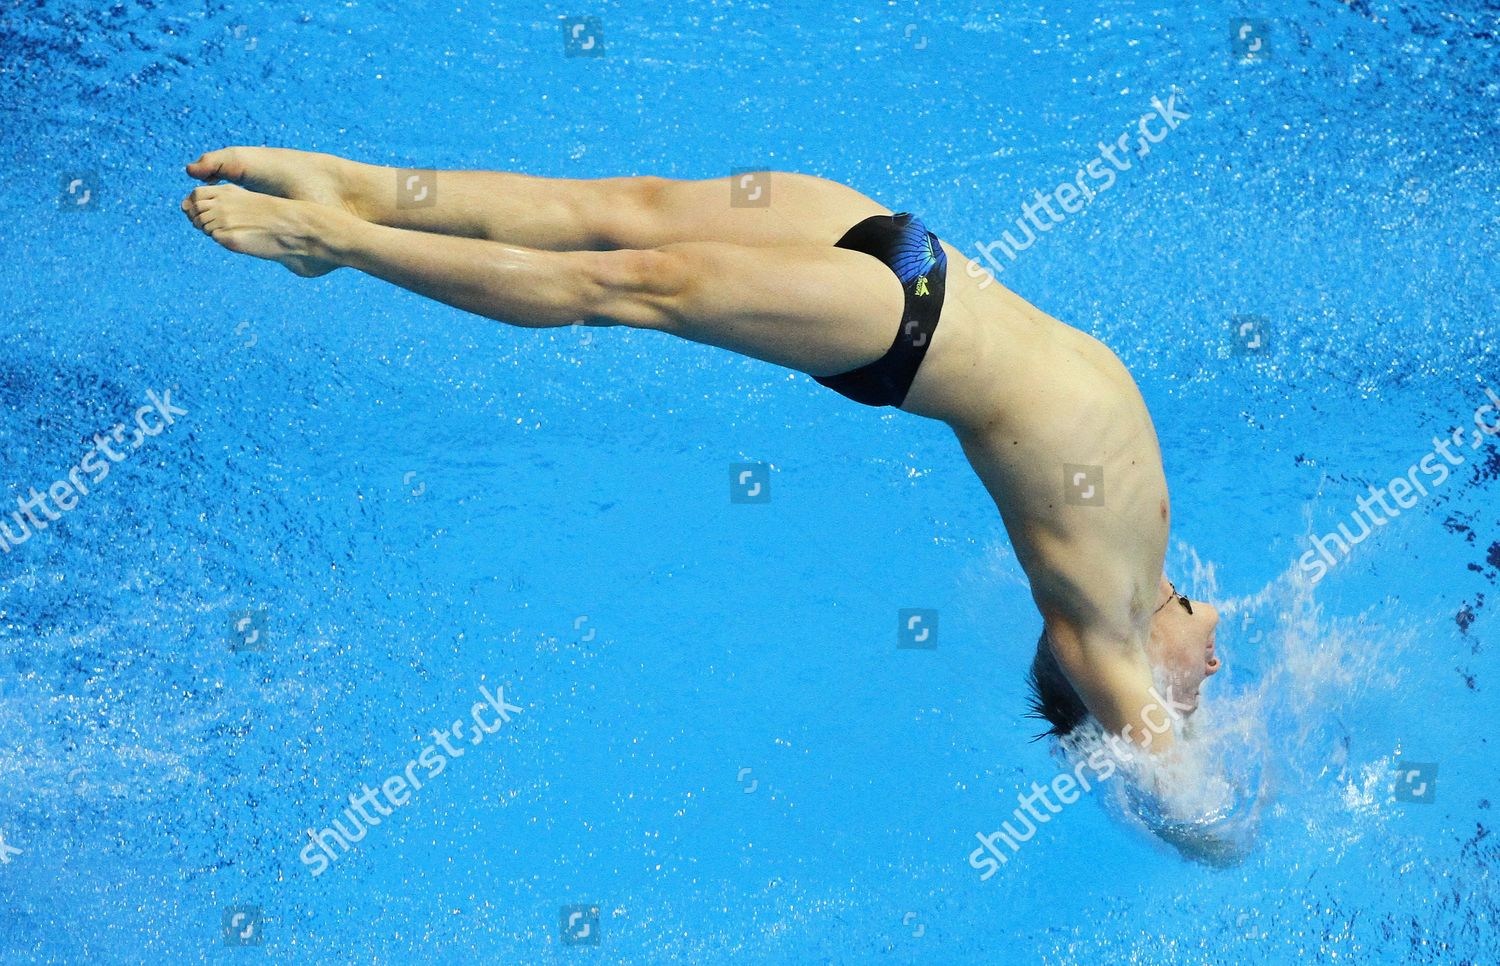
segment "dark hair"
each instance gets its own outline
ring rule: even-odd
[[[1028,717],[1044,720],[1051,725],[1049,729],[1035,736],[1033,741],[1050,736],[1062,738],[1068,735],[1089,717],[1088,709],[1059,665],[1047,639],[1045,626],[1038,641],[1035,655],[1026,679],[1031,693]]]

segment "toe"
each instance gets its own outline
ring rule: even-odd
[[[211,199],[197,194],[204,189],[197,189],[186,197],[181,205],[181,209],[193,224],[201,230],[207,230],[207,225],[218,215],[220,206],[213,204]]]
[[[215,185],[196,188],[189,195],[188,204],[193,212],[205,215],[214,210],[223,207],[226,200],[227,192],[240,190],[229,186]]]
[[[243,152],[236,148],[226,148],[202,154],[199,159],[187,165],[186,171],[191,177],[203,181],[225,180],[237,183],[244,178],[245,160]]]
[[[188,175],[199,180],[206,181],[215,180],[222,159],[223,151],[216,151],[203,154],[196,160],[188,164],[185,169]]]

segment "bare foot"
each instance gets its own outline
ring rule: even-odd
[[[312,202],[338,208],[358,217],[365,217],[358,208],[353,185],[354,163],[333,155],[289,149],[261,147],[230,147],[206,153],[185,168],[190,176],[203,182],[228,181],[253,191],[288,199]]]
[[[329,212],[324,206],[307,201],[286,199],[229,185],[214,185],[196,188],[184,200],[181,207],[196,227],[228,250],[278,262],[299,276],[313,277],[325,274],[340,266],[335,263],[314,257],[312,253],[327,221],[335,217],[348,217],[340,212]]]

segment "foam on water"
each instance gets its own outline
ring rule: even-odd
[[[1391,790],[1393,755],[1379,753],[1355,760],[1347,721],[1372,694],[1391,695],[1401,680],[1395,668],[1414,635],[1381,626],[1370,613],[1351,618],[1325,618],[1313,585],[1293,564],[1275,581],[1250,596],[1219,598],[1214,567],[1183,543],[1176,548],[1174,572],[1183,573],[1191,597],[1213,601],[1222,614],[1220,649],[1226,668],[1206,685],[1200,706],[1182,724],[1169,754],[1133,753],[1091,721],[1056,751],[1069,768],[1108,756],[1120,775],[1106,782],[1099,802],[1117,821],[1174,845],[1184,856],[1215,865],[1243,862],[1260,837],[1263,814],[1269,807],[1281,821],[1273,823],[1272,835],[1307,833],[1326,843],[1360,835],[1362,825],[1377,821]]]

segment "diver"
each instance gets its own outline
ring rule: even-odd
[[[1169,755],[1199,700],[1200,685],[1222,666],[1215,652],[1216,608],[1179,594],[1163,572],[1170,520],[1168,493],[1156,431],[1132,376],[1106,345],[1030,305],[937,236],[914,214],[893,212],[848,186],[806,174],[762,171],[703,181],[644,177],[557,179],[490,171],[414,171],[285,149],[233,147],[206,153],[186,168],[200,182],[180,206],[195,226],[227,250],[278,262],[302,277],[349,267],[464,311],[520,327],[631,326],[722,348],[798,371],[864,406],[890,407],[947,424],[998,508],[1044,624],[1029,666],[1033,711],[1059,739],[1091,721],[1153,756]],[[1154,727],[1165,705],[1172,712],[1166,727]]]

